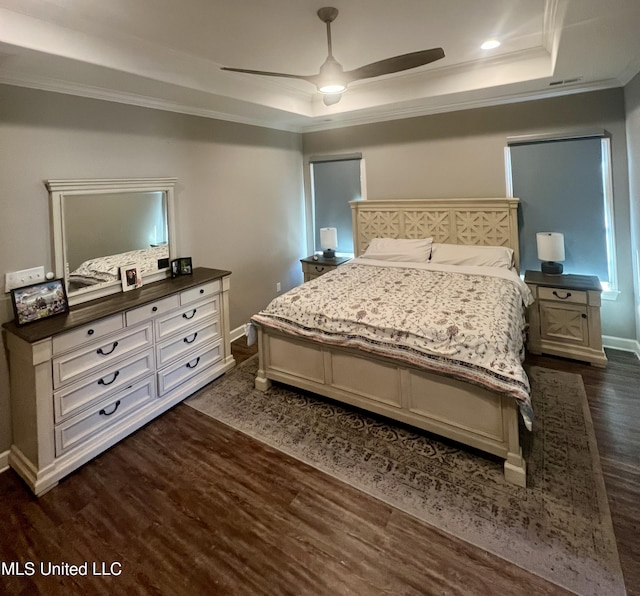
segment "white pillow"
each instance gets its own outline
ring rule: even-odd
[[[431,253],[432,238],[419,239],[372,238],[365,252],[361,257],[365,258],[401,262],[425,262],[429,260]]]
[[[441,264],[486,266],[510,269],[514,266],[514,250],[506,247],[491,246],[461,245],[432,243],[431,262]]]

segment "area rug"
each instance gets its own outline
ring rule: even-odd
[[[625,590],[593,428],[581,376],[532,366],[528,371],[536,420],[533,432],[521,431],[523,449],[528,468],[526,489],[505,482],[501,460],[435,436],[330,400],[276,383],[265,393],[253,389],[258,357],[251,358],[184,402],[205,414],[282,451],[448,533],[468,541],[558,585],[584,596],[625,595]]]

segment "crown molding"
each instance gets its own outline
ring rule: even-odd
[[[286,122],[287,115],[282,117],[282,123],[278,120],[246,117],[212,109],[199,108],[183,103],[175,102],[154,97],[107,89],[95,86],[41,77],[31,77],[18,73],[0,70],[0,84],[4,84],[69,95],[165,111],[262,127],[289,132],[300,132],[300,125]]]
[[[565,86],[560,89],[556,88],[509,94],[496,97],[448,102],[446,104],[434,105],[413,106],[405,108],[395,108],[384,111],[377,110],[371,114],[354,114],[346,116],[335,114],[332,120],[328,120],[326,116],[322,121],[304,127],[301,132],[306,133],[317,132],[334,129],[371,124],[384,121],[390,121],[472,109],[483,108],[550,98],[612,88],[621,86],[619,80],[607,80],[586,83],[578,86]]]
[[[273,119],[247,117],[216,110],[199,108],[184,104],[147,96],[110,90],[93,86],[39,77],[32,77],[0,70],[0,83],[17,86],[142,107],[272,129],[295,133],[308,133],[437,114],[523,102],[624,86],[617,78],[546,89],[506,94],[495,97],[465,100],[454,100],[436,105],[425,103],[419,106],[395,107],[385,109],[373,108],[365,113],[359,112],[322,115],[311,118],[294,115],[298,122],[292,122],[290,114],[283,114],[281,120]]]

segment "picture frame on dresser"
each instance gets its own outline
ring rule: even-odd
[[[184,275],[191,275],[193,271],[192,261],[192,257],[181,257],[171,261],[171,276],[176,277]]]
[[[16,325],[21,326],[54,316],[69,313],[69,306],[65,286],[63,279],[54,279],[13,289],[11,295]]]
[[[120,274],[123,292],[129,291],[142,286],[142,276],[140,267],[136,264],[131,264],[120,267]]]

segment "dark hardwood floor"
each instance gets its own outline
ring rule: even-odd
[[[564,594],[563,590],[484,551],[445,534],[330,477],[180,404],[62,481],[60,485],[38,499],[33,496],[11,469],[0,476],[0,594],[270,594],[367,595],[432,594],[507,595]],[[581,373],[588,393],[628,594],[640,596],[640,363],[633,355],[609,351],[609,368],[602,370],[556,358],[530,357],[530,363]],[[79,564],[87,562],[89,575],[42,576],[40,564]],[[10,562],[35,564],[36,574],[19,576],[7,574]],[[240,341],[234,343],[234,354],[239,362],[254,352]],[[98,572],[111,571],[120,575],[93,575],[94,567]]]

